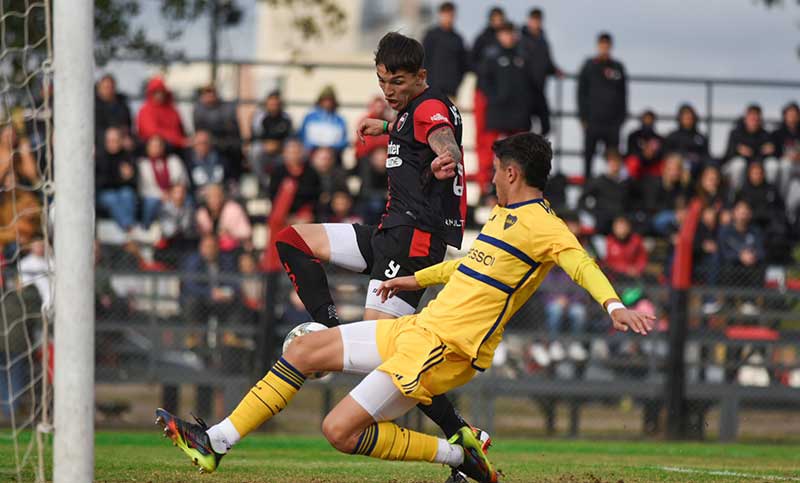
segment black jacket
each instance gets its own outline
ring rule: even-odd
[[[578,84],[577,95],[580,120],[591,124],[605,124],[609,123],[619,125],[623,123],[627,114],[627,80],[623,64],[613,59],[602,60],[597,58],[590,58],[584,64],[580,72]]]
[[[291,209],[292,214],[293,213],[304,207],[309,206],[315,209],[320,197],[321,189],[321,181],[318,174],[310,165],[306,164],[302,173],[298,176],[293,177],[297,180],[298,188]],[[280,166],[276,167],[270,179],[270,185],[269,187],[270,199],[274,202],[282,183],[287,178],[292,177],[283,163]]]
[[[679,205],[683,205],[687,201],[688,193],[684,186],[679,182],[669,187],[665,186],[661,177],[653,176],[644,179],[643,182],[644,187],[643,191],[644,205],[645,212],[651,215],[667,210],[675,210]]]
[[[438,26],[428,30],[423,41],[425,56],[424,66],[428,72],[428,84],[449,96],[454,97],[462,80],[464,75],[469,68],[468,54],[461,35],[453,31],[448,31]]]
[[[477,75],[477,88],[482,91],[484,90],[484,78],[481,72],[481,66],[483,62],[487,48],[491,46],[498,46],[495,30],[491,26],[487,26],[479,35],[476,39],[472,47],[470,54],[471,68]]]
[[[788,127],[785,123],[781,123],[780,127],[773,132],[771,136],[776,149],[776,156],[781,157],[785,154],[787,150],[800,150],[800,126],[798,126],[793,130]]]
[[[690,129],[678,128],[667,136],[665,143],[665,153],[675,152],[679,153],[686,158],[696,161],[708,159],[709,153],[708,141],[706,137],[695,129]]]
[[[125,151],[121,151],[115,154],[109,154],[100,148],[97,152],[95,162],[95,184],[97,191],[112,189],[117,189],[128,186],[136,190],[137,186],[136,163],[130,154]],[[133,176],[128,180],[123,180],[120,173],[120,165],[124,162],[130,164],[134,172]]]
[[[131,113],[128,104],[128,99],[124,94],[118,93],[114,101],[110,102],[103,101],[99,96],[95,95],[95,134],[96,146],[102,146],[106,129],[110,127],[119,127],[131,134]]]
[[[293,128],[291,118],[285,112],[281,112],[279,115],[275,116],[265,113],[260,123],[260,130],[258,134],[258,138],[264,140],[273,140],[282,141],[292,134]]]
[[[784,219],[784,204],[775,186],[764,182],[757,186],[752,184],[747,180],[737,195],[737,199],[745,200],[751,208],[752,212],[752,222],[766,231],[773,223],[781,223]]]
[[[540,90],[544,91],[547,76],[556,74],[557,68],[552,58],[549,43],[543,31],[538,35],[532,34],[526,26],[522,28],[521,41],[522,48],[528,62],[528,67],[535,86]]]
[[[584,209],[597,216],[612,218],[617,215],[627,213],[629,208],[630,183],[626,180],[618,179],[614,179],[605,174],[589,180],[584,189],[579,205]]]
[[[526,60],[519,46],[511,49],[504,49],[494,45],[487,50],[481,70],[485,79],[484,92],[487,98],[486,125],[487,129],[505,132],[530,130],[531,125],[532,99],[531,91],[533,83],[528,70]]]
[[[662,147],[664,141],[663,137],[656,133],[652,126],[643,126],[632,132],[628,137],[626,155],[632,155],[642,156],[644,143],[653,138],[658,139]],[[656,157],[660,158],[661,154],[660,152]]]
[[[727,161],[735,157],[740,156],[736,149],[739,144],[745,145],[752,149],[753,155],[745,159],[749,162],[762,160],[761,149],[765,144],[773,142],[770,134],[762,127],[755,132],[751,133],[746,130],[743,120],[739,120],[730,133],[724,161]]]

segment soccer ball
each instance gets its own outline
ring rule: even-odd
[[[290,331],[285,338],[282,349],[285,352],[291,342],[298,337],[309,333],[329,329],[325,325],[315,322],[306,322],[297,326]],[[325,372],[316,372],[307,376],[308,379],[318,379],[323,377],[328,374]]]

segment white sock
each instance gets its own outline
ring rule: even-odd
[[[439,438],[437,452],[433,462],[446,464],[452,467],[458,467],[463,463],[464,457],[463,448],[458,445],[451,444],[447,440]]]
[[[241,438],[235,427],[229,419],[225,418],[224,420],[208,429],[207,432],[213,450],[218,453],[223,454],[232,448]]]

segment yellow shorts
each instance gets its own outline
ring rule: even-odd
[[[376,338],[379,353],[383,362],[377,369],[389,374],[400,391],[407,396],[418,400],[424,404],[430,404],[432,396],[443,394],[468,382],[474,376],[475,371],[468,358],[453,351],[445,345],[439,337],[425,328],[416,325],[416,314],[399,318],[377,321]]]

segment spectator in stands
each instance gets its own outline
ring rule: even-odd
[[[288,138],[284,146],[282,161],[282,165],[276,168],[270,180],[270,197],[274,204],[280,192],[285,189],[289,189],[292,183],[296,183],[296,190],[290,211],[296,220],[313,221],[321,190],[321,181],[315,170],[307,165],[302,142],[296,138]]]
[[[197,130],[192,139],[192,148],[188,155],[188,167],[191,181],[195,191],[195,198],[199,200],[201,191],[207,186],[213,184],[217,184],[222,185],[231,179],[229,166],[226,159],[221,156],[214,146],[211,134],[207,131],[203,130]]]
[[[13,189],[18,187],[31,188],[37,184],[39,179],[39,170],[36,158],[29,138],[20,137],[13,124],[9,123],[3,126],[0,132],[0,184],[7,189]]]
[[[259,316],[265,305],[265,287],[264,282],[258,272],[258,267],[255,259],[252,253],[244,252],[238,257],[238,264],[239,272],[242,276],[238,289],[238,296],[241,306],[245,312],[245,318],[241,322],[249,322],[253,324],[257,323]]]
[[[747,178],[743,186],[737,195],[736,199],[746,201],[752,212],[752,223],[759,228],[764,236],[767,256],[767,262],[783,264],[789,262],[789,255],[793,241],[788,227],[784,203],[777,188],[773,184],[766,182],[764,167],[760,162],[752,162],[748,167]]]
[[[761,106],[752,103],[746,110],[744,117],[738,121],[730,133],[726,153],[723,159],[722,173],[726,176],[732,189],[738,190],[745,181],[747,165],[753,161],[771,162],[771,158],[776,155],[776,147],[770,134],[764,129]]]
[[[223,157],[228,169],[227,177],[237,179],[241,173],[242,157],[242,143],[237,114],[236,104],[221,101],[214,85],[208,85],[201,89],[198,100],[194,105],[193,116],[194,127],[195,131],[206,131],[210,133],[214,149]]]
[[[487,102],[485,122],[488,133],[486,139],[492,142],[498,138],[531,130],[532,99],[531,94],[533,83],[525,58],[519,44],[519,39],[512,23],[506,22],[497,29],[497,44],[486,48],[480,69],[484,78],[483,89]],[[479,167],[486,182],[481,187],[483,194],[491,190],[489,182],[493,168],[491,163]]]
[[[656,133],[655,124],[657,119],[655,114],[652,110],[647,109],[640,116],[640,127],[629,134],[627,142],[627,149],[626,153],[628,156],[633,155],[641,156],[645,148],[646,143],[654,139],[658,139],[663,145],[663,137]]]
[[[328,223],[363,224],[364,220],[353,211],[354,202],[348,190],[338,190],[333,193],[329,205],[329,214],[327,218]]]
[[[488,131],[486,125],[486,118],[487,100],[485,92],[486,77],[481,68],[487,48],[497,45],[497,30],[507,22],[503,9],[496,6],[490,10],[488,24],[475,40],[471,53],[471,67],[477,75],[477,83],[473,103],[476,137],[476,149],[478,160],[478,170],[474,178],[481,187],[488,186],[491,180],[492,174],[491,167],[494,156],[492,150],[492,146],[494,139],[494,134]]]
[[[721,264],[720,282],[726,286],[753,287],[759,287],[763,285],[763,278],[765,255],[764,239],[760,230],[751,223],[752,211],[746,201],[740,200],[734,204],[731,223],[721,227],[719,237]],[[751,301],[744,301],[739,308],[744,315],[756,315],[759,311]]]
[[[360,189],[358,196],[360,208],[359,209],[360,214],[367,224],[377,224],[385,208],[387,200],[387,195],[388,177],[386,169],[387,150],[380,148],[375,148],[369,155],[366,162],[362,163],[359,168],[359,178],[361,182]]]
[[[188,146],[188,140],[178,111],[174,104],[172,94],[167,88],[162,77],[153,77],[148,83],[145,91],[146,99],[139,111],[137,118],[137,129],[138,137],[143,143],[147,143],[153,136],[158,136],[172,148],[177,149],[182,149]]]
[[[103,145],[107,129],[112,127],[120,129],[123,137],[132,134],[132,128],[131,113],[128,104],[127,96],[121,93],[116,90],[116,79],[110,74],[104,74],[96,84],[95,95],[95,143],[96,149],[100,149]]]
[[[696,179],[702,167],[709,158],[709,149],[707,137],[698,131],[698,117],[694,108],[689,104],[682,104],[679,108],[677,116],[678,120],[678,125],[677,129],[669,134],[665,141],[665,151],[668,153],[674,152],[679,153],[690,170],[691,178]]]
[[[700,199],[704,206],[711,206],[718,210],[722,216],[722,221],[727,223],[727,215],[724,211],[729,202],[729,197],[726,189],[723,184],[719,168],[712,165],[708,165],[702,170],[697,185],[696,196]]]
[[[550,342],[550,357],[554,360],[564,359],[565,351],[559,338],[563,330],[565,321],[569,323],[571,335],[579,337],[586,333],[588,317],[588,309],[592,300],[585,290],[576,289],[573,281],[561,268],[557,267],[547,275],[547,294],[545,305],[546,325]],[[587,355],[583,344],[578,340],[573,342],[569,345],[568,354],[571,359],[581,361],[586,359]],[[581,227],[577,216],[573,213],[567,213],[563,218],[571,232],[578,238],[581,234]]]
[[[712,287],[716,285],[718,280],[720,261],[718,219],[718,211],[712,206],[706,206],[702,210],[693,241],[693,254],[692,263],[694,280]],[[703,312],[708,315],[718,312],[721,307],[716,297],[704,297]]]
[[[613,219],[620,213],[625,213],[629,210],[630,182],[622,177],[622,159],[617,151],[610,150],[607,154],[607,172],[596,178],[588,180],[580,201],[580,206],[594,217],[595,229],[598,233],[606,234],[610,232]]]
[[[338,156],[348,143],[346,122],[337,112],[338,102],[333,86],[326,86],[320,93],[315,106],[304,118],[298,134],[304,145],[309,151],[319,147],[331,147],[335,149]]]
[[[203,202],[197,210],[195,220],[198,231],[201,236],[210,235],[216,235],[219,249],[224,254],[228,254],[242,247],[246,249],[251,249],[252,228],[247,213],[239,203],[231,199],[226,199],[225,193],[221,185],[212,184],[205,187],[203,194]]]
[[[260,148],[253,157],[254,161],[253,171],[260,179],[271,171],[278,161],[282,150],[284,141],[293,134],[293,125],[290,117],[284,110],[280,91],[271,91],[264,101],[264,110],[253,117],[252,132],[253,139],[261,142]],[[261,183],[266,187],[266,183]]]
[[[592,164],[598,142],[602,140],[607,150],[619,148],[620,130],[627,116],[627,82],[625,69],[622,63],[611,57],[612,39],[611,34],[603,32],[598,36],[596,56],[587,60],[580,71],[578,83],[577,96],[579,115],[584,131],[584,175],[587,180],[592,176]]]
[[[343,190],[347,191],[347,177],[344,169],[336,165],[336,154],[333,148],[328,148],[322,147],[314,150],[310,155],[310,163],[312,167],[316,172],[320,180],[321,190],[319,198],[320,205],[328,205],[331,201],[334,192]]]
[[[663,138],[653,131],[648,131],[644,130],[638,134],[634,142],[636,146],[633,153],[628,155],[625,161],[628,174],[634,181],[639,181],[649,176],[660,176],[663,167],[662,152],[662,148]]]
[[[369,162],[367,158],[376,148],[386,149],[389,141],[389,134],[379,136],[365,136],[363,140],[357,138],[354,143],[355,154],[360,166]],[[388,105],[382,96],[374,96],[367,106],[367,112],[359,121],[356,125],[360,125],[362,120],[367,119],[379,119],[389,121],[393,120],[392,112]]]
[[[552,75],[563,76],[562,72],[556,65],[552,57],[550,45],[543,29],[543,10],[534,7],[529,13],[526,25],[522,27],[521,44],[532,79],[532,89],[533,109],[532,114],[539,119],[541,135],[547,135],[550,130],[550,113],[546,93],[546,82],[548,77]]]
[[[105,132],[103,146],[95,152],[95,183],[97,194],[97,202],[104,210],[108,212],[123,231],[128,232],[133,228],[136,222],[137,194],[136,195],[137,178],[136,165],[131,154],[123,149],[123,133],[119,127],[109,127]]]
[[[196,242],[195,237],[194,222],[195,212],[193,202],[187,191],[187,186],[178,183],[171,191],[171,195],[165,199],[161,206],[158,219],[161,234],[161,238],[156,242],[156,260],[169,266],[179,266],[188,248]]]
[[[184,190],[188,188],[189,180],[183,163],[178,156],[166,153],[166,146],[163,139],[158,135],[153,135],[148,140],[146,146],[146,156],[138,160],[138,189],[142,204],[141,222],[144,228],[148,229],[158,216],[161,209],[162,203],[172,200],[177,202],[178,195],[175,191],[176,186],[181,186]]]
[[[654,233],[660,236],[669,236],[677,227],[676,211],[686,206],[688,194],[681,156],[674,152],[666,158],[661,176],[650,175],[644,179],[643,199],[644,209],[650,224],[649,229]]]
[[[23,285],[35,285],[41,299],[43,310],[49,308],[52,301],[53,294],[51,290],[51,277],[48,276],[55,270],[53,256],[48,257],[45,252],[46,247],[44,239],[36,238],[29,246],[26,255],[20,259],[18,267],[20,280]]]
[[[765,165],[767,180],[779,187],[782,197],[787,197],[790,182],[793,178],[800,177],[800,107],[795,101],[784,106],[782,113],[782,123],[772,134],[772,138],[776,151],[776,160],[768,161]]]
[[[612,277],[621,282],[630,281],[637,281],[643,276],[648,260],[648,255],[641,236],[633,232],[630,220],[624,215],[615,216],[612,227],[612,233],[606,237],[606,255],[604,263]]]
[[[438,25],[428,30],[424,36],[423,43],[425,54],[424,66],[428,73],[428,84],[433,88],[439,90],[454,100],[465,73],[469,70],[469,62],[468,53],[461,35],[454,28],[456,9],[454,2],[448,2],[441,3],[438,10]]]
[[[226,259],[219,256],[219,247],[215,235],[207,234],[200,239],[198,252],[191,254],[186,260],[181,270],[186,274],[182,282],[181,293],[182,305],[191,322],[204,322],[211,316],[216,316],[224,322],[235,309],[235,287],[233,283],[222,279],[221,275],[229,275],[234,273],[235,268],[230,262],[226,263]]]
[[[37,339],[35,335],[36,323],[40,320],[38,315],[41,311],[42,301],[35,286],[23,284],[17,281],[12,281],[4,292],[3,303],[3,316],[5,320],[11,322],[0,333],[0,407],[5,418],[9,419],[14,415],[18,422],[21,417],[18,411],[22,402],[34,397],[34,385],[30,384],[30,370],[28,363],[30,357],[25,355],[34,349],[31,344]]]

